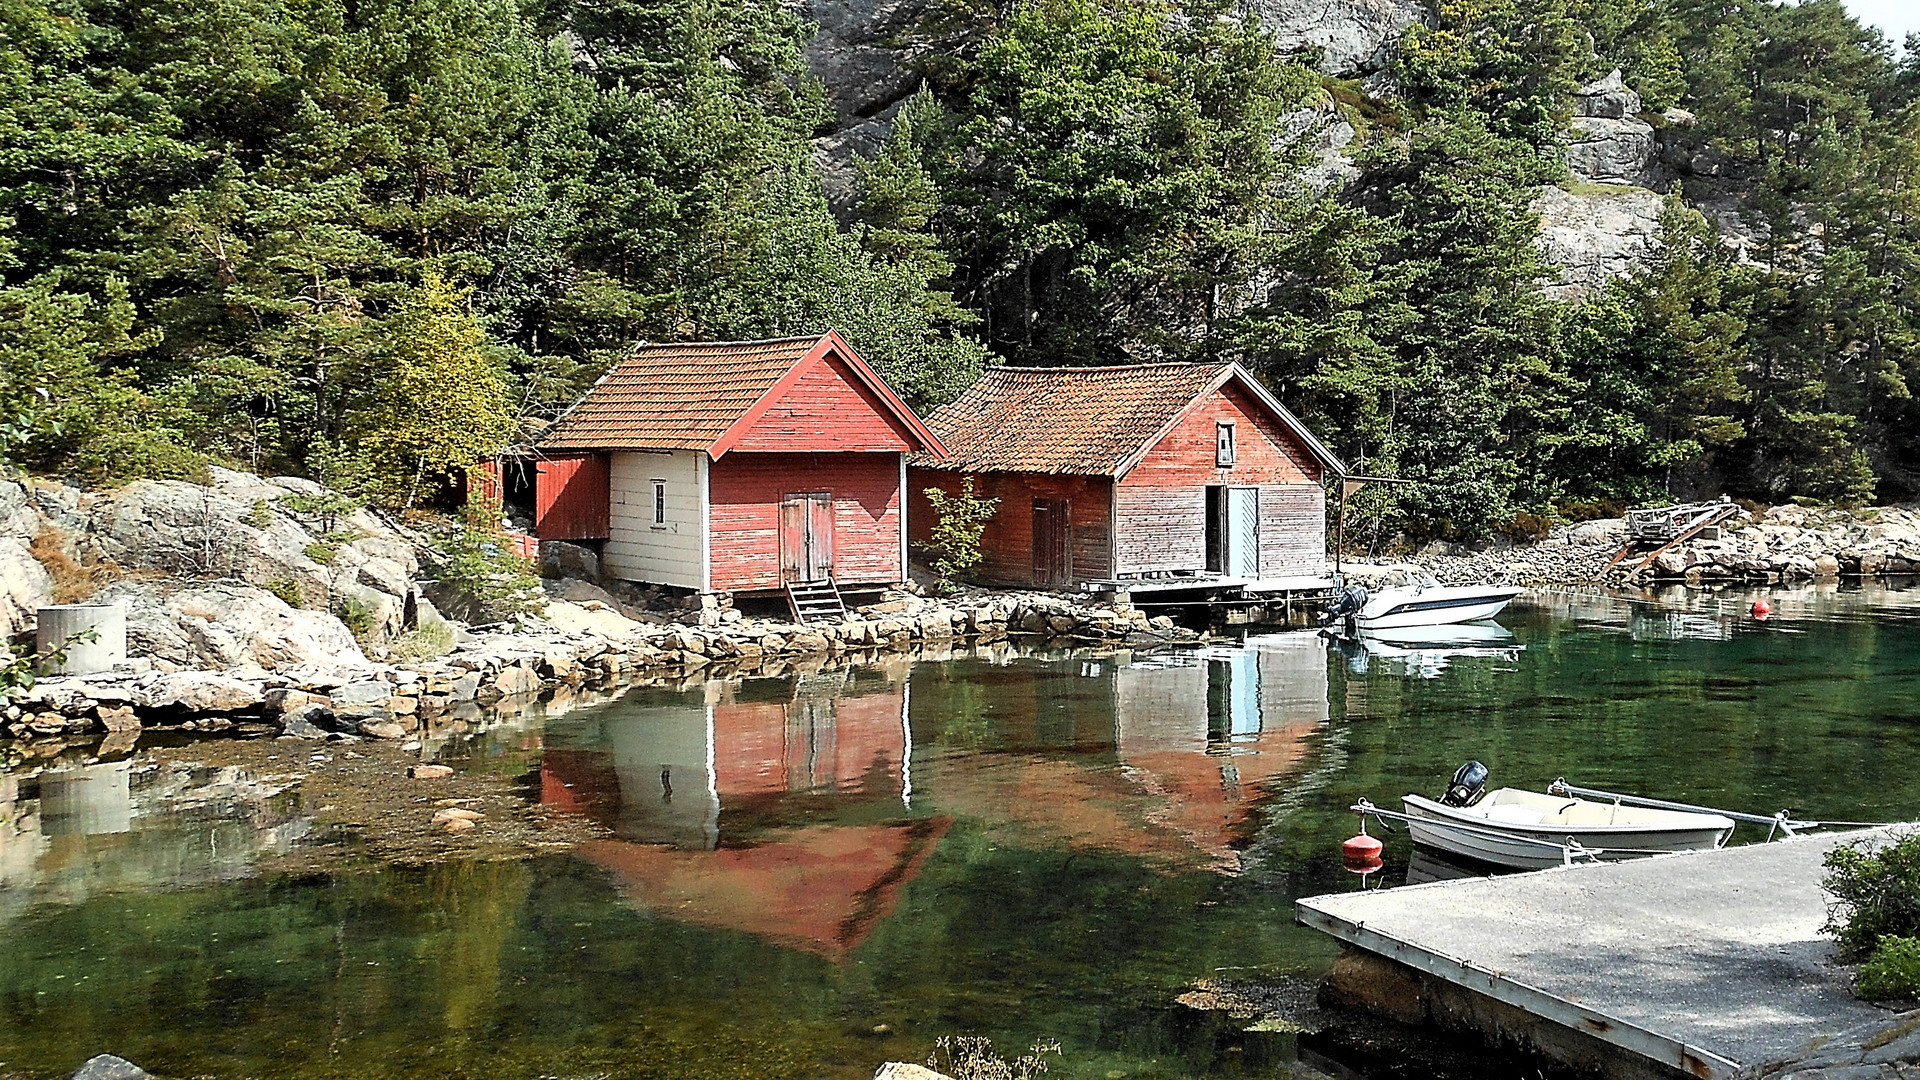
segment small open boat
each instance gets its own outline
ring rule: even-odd
[[[1505,867],[1529,869],[1563,865],[1570,851],[1609,861],[1677,851],[1710,850],[1724,845],[1737,822],[1721,815],[1597,802],[1503,787],[1483,794],[1469,805],[1457,806],[1410,793],[1402,798],[1413,842],[1439,851]]]

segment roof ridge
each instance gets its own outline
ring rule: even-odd
[[[986,370],[990,372],[1034,372],[1038,373],[1131,371],[1147,368],[1216,368],[1230,365],[1235,361],[1151,361],[1132,364],[1106,365],[1068,365],[1034,366],[1003,364],[989,366]]]
[[[817,342],[828,335],[829,331],[812,335],[799,335],[773,338],[719,341],[715,340],[674,341],[660,342],[636,342],[632,348],[635,352],[641,349],[697,346],[702,347],[747,346],[785,344],[801,342]]]

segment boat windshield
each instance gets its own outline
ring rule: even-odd
[[[1411,566],[1394,567],[1385,577],[1384,584],[1388,587],[1421,589],[1439,586],[1439,582],[1423,568]]]

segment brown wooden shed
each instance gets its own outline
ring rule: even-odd
[[[1345,473],[1345,466],[1249,372],[1233,363],[1165,363],[1091,368],[999,368],[990,370],[955,401],[928,416],[928,425],[948,451],[945,458],[915,457],[910,470],[909,520],[914,541],[927,543],[934,518],[925,488],[958,491],[965,476],[975,477],[976,494],[1001,500],[982,540],[986,558],[979,577],[990,585],[1064,588],[1080,582],[1178,577],[1230,579],[1246,582],[1325,577],[1326,537],[1324,478]]]

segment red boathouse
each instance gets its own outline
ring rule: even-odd
[[[643,345],[609,373],[540,439],[535,530],[542,540],[599,541],[603,569],[613,577],[708,592],[777,590],[790,583],[832,580],[842,586],[890,584],[906,579],[904,492],[907,453],[942,455],[943,447],[919,418],[835,332],[821,336],[749,342]]]
[[[1319,582],[1326,577],[1325,476],[1345,474],[1345,466],[1247,370],[1232,363],[1157,363],[1108,368],[993,368],[957,399],[928,416],[928,425],[948,450],[945,458],[916,458],[910,473],[914,541],[926,543],[934,517],[924,489],[959,490],[965,476],[974,476],[976,495],[1000,499],[983,537],[982,581],[1001,586],[1065,588],[1081,582],[1187,578],[1246,583]]]

